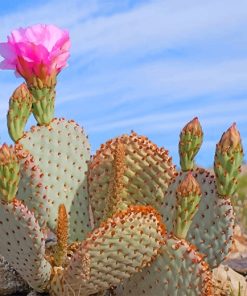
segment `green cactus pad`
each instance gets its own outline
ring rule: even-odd
[[[89,189],[90,199],[95,220],[97,226],[104,215],[105,207],[109,190],[109,184],[111,181],[113,173],[113,166],[114,152],[116,148],[116,144],[119,140],[125,147],[125,171],[123,175],[123,189],[121,195],[121,200],[127,204],[148,204],[154,206],[157,210],[161,205],[164,198],[164,194],[170,181],[176,174],[175,168],[166,150],[162,148],[159,148],[145,137],[133,133],[130,135],[125,135],[111,140],[107,142],[97,151],[90,164],[89,171]]]
[[[0,252],[5,258],[31,287],[37,291],[44,291],[49,281],[51,272],[51,266],[45,259],[45,237],[39,225],[32,212],[28,210],[26,206],[20,201],[15,199],[13,202],[9,203],[2,201],[0,203],[0,235],[1,239],[0,248]]]
[[[47,193],[47,189],[44,185],[44,181],[43,180],[44,176],[40,169],[35,162],[31,154],[27,152],[19,151],[17,146],[17,153],[20,163],[20,180],[17,194],[17,198],[24,201],[25,205],[32,211],[33,211],[35,216],[39,223],[42,228],[46,226],[46,224],[49,219],[50,215],[50,211],[52,207],[52,201],[48,198]]]
[[[116,296],[139,296],[143,295],[148,296],[165,296],[169,295],[174,296],[207,296],[211,295],[211,274],[208,269],[208,265],[202,260],[202,256],[196,251],[194,246],[190,245],[185,240],[180,240],[174,237],[170,236],[167,240],[165,245],[161,247],[160,254],[150,266],[144,268],[142,272],[135,274],[124,282],[123,284],[118,286],[115,292]]]
[[[195,245],[198,249],[200,253],[205,254],[205,260],[211,268],[217,267],[224,259],[229,252],[232,244],[232,240],[234,224],[234,219],[233,210],[230,199],[221,199],[218,195],[216,190],[215,177],[209,172],[200,168],[195,169],[197,170],[191,171],[194,177],[200,186],[202,195],[197,212],[194,217],[187,234],[186,240]],[[187,174],[181,172],[167,190],[166,198],[161,210],[165,224],[166,224],[168,232],[173,232],[173,223],[176,218],[176,191],[178,186]]]
[[[47,189],[47,196],[52,205],[49,218],[48,223],[52,230],[56,229],[57,214],[59,205],[63,203],[66,207],[69,216],[70,226],[70,241],[82,240],[90,228],[88,209],[87,182],[86,174],[87,170],[87,163],[90,158],[90,149],[87,137],[82,129],[73,121],[67,121],[64,119],[53,119],[49,126],[40,126],[32,127],[30,131],[24,134],[18,143],[21,148],[21,144],[24,150],[29,150],[33,157],[34,161],[40,169],[43,174],[43,183]]]
[[[85,241],[80,244],[70,260],[68,265],[60,275],[52,281],[52,289],[55,295],[90,295],[107,289],[111,286],[119,284],[123,280],[130,277],[131,274],[139,271],[153,260],[158,254],[162,243],[164,243],[165,235],[165,228],[162,223],[160,215],[152,207],[146,206],[130,206],[126,211],[119,212],[112,217],[108,219],[98,228],[93,231]]]

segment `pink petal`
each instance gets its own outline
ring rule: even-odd
[[[7,59],[14,60],[16,55],[15,48],[14,46],[8,43],[0,43],[0,54],[3,58]]]
[[[11,62],[7,60],[4,60],[0,62],[0,69],[1,69],[5,70],[3,69],[15,70],[16,66],[16,65],[15,63],[11,63]]]
[[[32,61],[38,63],[42,61],[45,63],[46,63],[50,62],[48,60],[49,54],[47,50],[44,46],[40,45],[36,45],[32,43],[26,42],[28,43],[22,43],[24,42],[16,44],[16,49],[17,55],[22,57],[23,58],[27,61]]]

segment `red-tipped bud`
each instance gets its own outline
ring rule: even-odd
[[[185,125],[182,131],[182,133],[190,133],[197,136],[202,136],[203,134],[202,128],[198,119],[198,117],[195,117],[195,118]]]
[[[214,169],[216,177],[216,181],[217,189],[219,196],[226,197],[233,196],[237,189],[238,178],[243,157],[243,150],[240,135],[234,122],[231,127],[223,134],[219,142],[216,146],[215,158],[214,163]]]
[[[195,117],[195,118],[185,125],[180,134],[179,148],[180,162],[181,167],[182,171],[188,171],[194,168],[194,159],[201,146],[203,138],[203,132],[199,121],[197,117]]]
[[[19,102],[26,102],[31,103],[32,99],[31,98],[31,94],[28,89],[27,85],[24,83],[23,83],[18,87],[16,88],[12,95],[12,99]]]
[[[220,151],[222,152],[226,152],[230,150],[230,149],[234,150],[235,149],[241,145],[241,140],[239,131],[237,130],[236,123],[233,123],[232,125],[222,136],[219,143],[218,144],[218,149],[222,150]]]
[[[6,145],[8,144],[2,144],[4,145],[0,146],[0,165],[4,165],[15,162],[18,162],[16,154],[14,148],[11,146]]]
[[[201,191],[200,186],[196,180],[193,176],[191,172],[189,172],[186,176],[185,178],[180,184],[177,189],[177,194],[178,194],[182,197],[187,197],[191,195],[201,195]]]

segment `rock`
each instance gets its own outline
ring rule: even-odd
[[[29,290],[28,286],[23,280],[17,273],[7,262],[1,255],[0,257],[0,295],[10,295],[18,292],[19,293],[26,292]]]
[[[247,283],[245,277],[239,274],[233,270],[229,267],[222,265],[218,266],[220,267],[214,269],[213,272],[213,277],[214,295],[221,296],[242,295],[247,295]],[[239,291],[241,292],[239,295]]]
[[[241,254],[237,257],[232,259],[228,259],[223,262],[223,264],[228,266],[237,272],[243,275],[247,275],[247,253],[243,254]]]
[[[35,291],[32,291],[28,293],[27,296],[50,296],[47,294],[42,294]]]
[[[247,253],[247,236],[242,230],[239,225],[236,225],[235,227],[233,239],[233,244],[231,252],[228,257],[228,258],[232,258],[236,257],[236,254],[238,257],[238,254]]]

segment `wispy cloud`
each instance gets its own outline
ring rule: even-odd
[[[190,45],[192,41],[197,43],[213,37],[214,38],[225,35],[227,30],[228,34],[232,33],[242,25],[246,23],[246,11],[247,5],[244,1],[240,1],[237,6],[233,1],[215,1],[211,0],[202,2],[194,1],[186,1],[186,4],[176,0],[174,1],[146,1],[148,4],[140,6],[133,10],[122,13],[118,13],[110,17],[104,16],[93,19],[88,19],[83,26],[75,26],[71,32],[75,42],[78,46],[73,50],[77,53],[81,53],[96,52],[110,55],[131,49],[135,49],[141,55],[149,50],[164,48],[173,48],[184,44]]]

